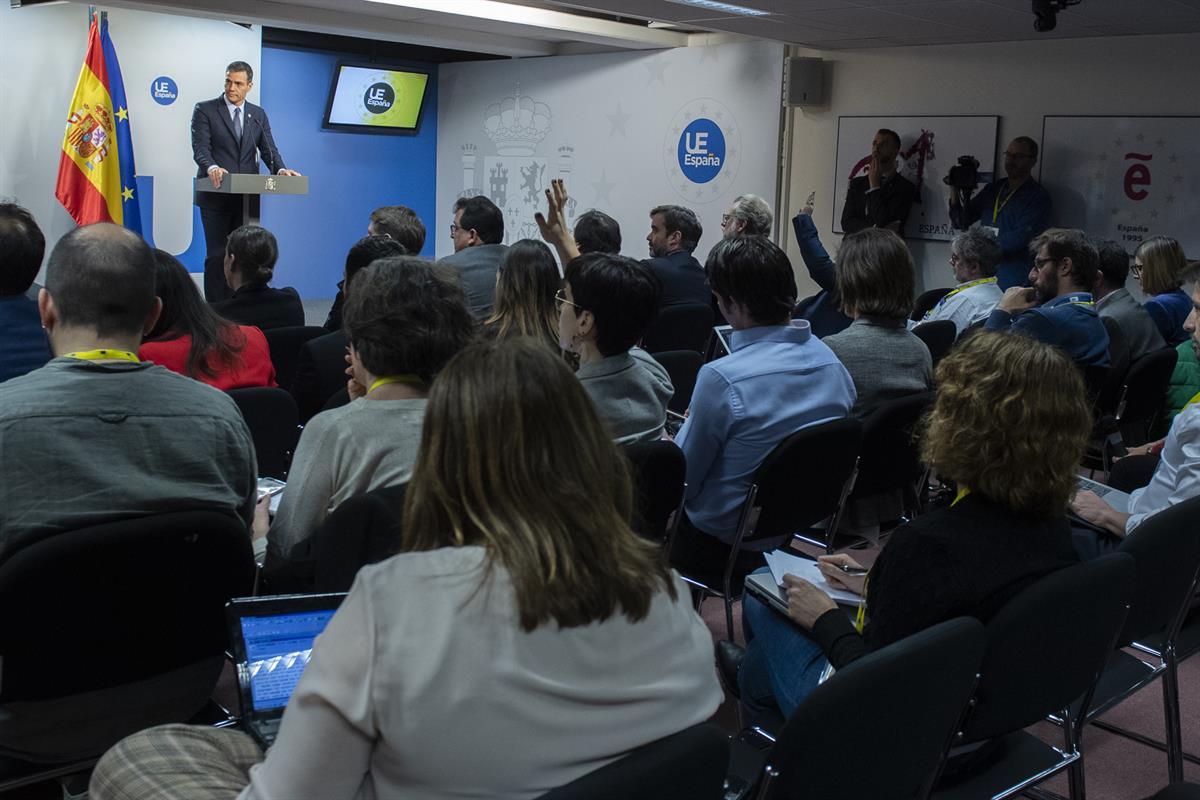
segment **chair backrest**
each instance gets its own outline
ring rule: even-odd
[[[1125,335],[1118,322],[1112,317],[1101,315],[1100,319],[1107,331],[1109,338],[1109,349],[1110,371],[1097,399],[1096,408],[1098,415],[1114,414],[1129,368],[1129,350]]]
[[[650,353],[679,350],[694,350],[703,354],[712,329],[714,314],[711,306],[707,304],[691,303],[669,305],[662,307],[646,331],[642,341],[642,347]]]
[[[671,441],[657,440],[625,446],[624,451],[632,464],[632,475],[636,496],[634,527],[640,534],[656,542],[662,542],[667,533],[670,516],[680,508],[684,493],[686,469],[686,461],[680,448]]]
[[[0,660],[0,702],[43,700],[122,685],[221,655],[228,645],[223,605],[232,597],[248,595],[253,589],[255,565],[245,523],[234,515],[213,511],[183,511],[119,521],[47,536],[14,551],[0,564]]]
[[[1144,421],[1147,426],[1162,413],[1166,402],[1166,392],[1178,355],[1174,348],[1163,348],[1151,352],[1135,360],[1130,366],[1124,382],[1118,413],[1119,421],[1124,425],[1136,421]]]
[[[313,585],[310,591],[321,592],[348,591],[361,567],[384,560],[397,552],[399,548],[407,483],[378,489],[344,500],[312,534],[309,551],[312,562]]]
[[[957,335],[957,328],[952,320],[936,320],[919,324],[912,329],[912,333],[923,341],[929,350],[933,364],[935,367],[954,345]]]
[[[694,350],[657,351],[651,355],[668,371],[674,389],[674,393],[668,405],[669,409],[679,414],[685,413],[689,406],[699,370],[704,362],[704,355]]]
[[[291,388],[296,371],[299,352],[302,345],[309,340],[328,333],[324,328],[317,326],[293,326],[267,329],[263,331],[268,343],[271,359],[276,371],[276,381],[280,387]]]
[[[690,800],[720,800],[724,795],[724,782],[729,756],[729,739],[726,733],[713,723],[704,723],[684,730],[638,748],[617,761],[540,796],[539,800]]]
[[[286,477],[291,455],[298,441],[298,411],[294,400],[289,392],[278,388],[255,387],[229,390],[227,393],[237,404],[250,431],[255,448],[259,476]]]
[[[954,287],[944,287],[927,290],[916,298],[910,318],[912,320],[918,322],[924,317],[926,313],[935,307],[940,300],[952,291]]]
[[[988,639],[975,703],[963,727],[961,744],[981,741],[1027,727],[1089,694],[1110,654],[1125,618],[1134,583],[1134,560],[1126,554],[1116,553],[1092,561],[1062,569],[1040,579],[1006,604],[986,625]],[[1085,716],[1088,706],[1085,702],[1079,716]]]
[[[920,461],[918,433],[917,429],[921,418],[933,404],[934,392],[922,392],[893,400],[879,407],[864,420],[858,475],[851,498],[865,498],[896,489],[911,490],[924,471]]]
[[[1130,610],[1117,644],[1122,646],[1161,631],[1171,636],[1186,614],[1200,565],[1200,497],[1193,497],[1149,517],[1137,527],[1133,533],[1122,540],[1119,551],[1128,554],[1134,559],[1137,577]]]
[[[807,798],[857,800],[886,797],[901,800],[924,797],[974,690],[986,640],[983,624],[973,618],[959,617],[934,626],[870,654],[841,669],[804,700],[788,720],[767,757],[765,771],[778,771],[777,777],[765,777],[769,784],[764,797],[776,800]]]
[[[841,505],[844,489],[856,466],[863,436],[862,422],[855,418],[845,418],[805,428],[789,436],[774,448],[755,471],[752,485],[742,515],[743,521],[757,513],[757,522],[742,541],[784,536],[804,529],[831,516]]]

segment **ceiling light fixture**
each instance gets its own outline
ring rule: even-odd
[[[715,0],[667,0],[677,4],[690,6],[706,10],[755,17],[769,16],[770,12]]]

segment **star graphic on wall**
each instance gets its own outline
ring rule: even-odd
[[[1108,159],[1108,154],[1106,153],[1102,153],[1098,156],[1098,160],[1102,162],[1106,162]]]
[[[1165,147],[1165,141],[1162,139],[1158,139],[1156,143],[1156,147],[1161,149],[1161,148]]]
[[[610,132],[610,138],[619,131],[622,136],[627,136],[625,125],[632,115],[623,112],[621,106],[620,100],[618,100],[615,111],[606,115],[611,127]]]
[[[703,194],[703,189],[701,188],[702,189],[697,189],[695,196],[697,200],[701,199],[701,198]]]
[[[1184,181],[1184,177],[1182,174],[1178,174],[1173,177],[1174,182],[1177,183],[1181,183]]]
[[[1172,194],[1168,194],[1166,197],[1166,202],[1169,203],[1173,203],[1176,197]]]
[[[1111,215],[1115,216],[1119,213],[1118,208],[1115,207],[1111,208]]]
[[[700,112],[703,116],[703,114],[707,114],[708,109],[707,105],[703,104],[700,107]]]
[[[610,196],[611,191],[616,185],[608,181],[606,175],[606,171],[602,169],[602,173],[600,181],[593,181],[592,184],[595,195],[594,205],[598,207],[609,206],[612,202]]]
[[[643,62],[648,72],[647,85],[652,85],[656,80],[661,84],[665,86],[665,71],[668,65],[665,59],[657,57]]]
[[[133,189],[127,187],[123,187],[122,194],[123,200],[128,201],[133,199]]]
[[[1149,215],[1151,219],[1157,219],[1159,215],[1159,213],[1157,210],[1153,210],[1149,212]]]
[[[722,111],[719,110],[715,113],[714,118],[719,121],[723,118],[724,114]]]
[[[1120,148],[1124,146],[1123,140],[1119,138],[1117,139],[1116,139],[1114,143],[1115,147]]]
[[[1136,139],[1139,143],[1144,141],[1144,134],[1139,133],[1136,137]]]
[[[128,112],[124,107],[117,109],[116,115],[117,119],[121,121],[127,121]]]
[[[1173,164],[1177,162],[1179,157],[1175,154],[1173,154],[1168,157],[1168,161]]]

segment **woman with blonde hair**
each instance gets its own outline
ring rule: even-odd
[[[1191,299],[1181,288],[1188,269],[1188,263],[1181,246],[1177,240],[1163,236],[1157,236],[1144,241],[1137,250],[1131,272],[1139,281],[1147,298],[1145,306],[1168,345],[1175,346],[1189,339],[1189,334],[1183,330],[1183,325],[1192,309]]]
[[[485,329],[499,339],[515,335],[528,336],[543,340],[555,353],[561,353],[558,340],[558,312],[554,298],[561,285],[561,278],[558,267],[548,246],[542,242],[530,239],[522,239],[510,246],[498,269],[493,313],[484,321]]]
[[[631,488],[624,457],[603,429],[594,406],[567,366],[539,343],[519,338],[473,344],[454,357],[432,385],[417,464],[407,493],[400,555],[362,569],[343,604],[318,640],[284,715],[278,739],[266,756],[241,732],[176,725],[147,730],[121,742],[101,759],[90,784],[94,800],[172,798],[243,800],[272,797],[535,798],[648,743],[705,720],[722,700],[712,664],[712,636],[691,607],[688,592],[654,546],[630,530]]]
[[[790,714],[815,687],[826,666],[841,668],[867,653],[948,619],[967,614],[986,622],[1012,597],[1041,577],[1077,560],[1065,511],[1076,481],[1074,472],[1092,425],[1081,373],[1063,352],[1028,337],[982,332],[959,345],[937,368],[938,390],[922,439],[923,457],[942,477],[958,484],[959,496],[951,506],[922,515],[895,531],[869,572],[856,576],[843,570],[863,569],[848,555],[821,556],[820,571],[831,584],[865,596],[869,621],[860,633],[823,590],[795,576],[785,576],[789,612],[786,617],[748,596],[743,619],[749,644],[737,678],[742,703],[752,715]]]

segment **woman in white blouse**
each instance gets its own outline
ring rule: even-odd
[[[707,719],[722,697],[714,673],[711,635],[690,606],[687,590],[654,547],[630,530],[631,487],[624,459],[601,425],[595,409],[568,367],[539,341],[516,339],[472,345],[454,358],[433,384],[415,472],[407,494],[400,556],[362,569],[347,599],[315,644],[310,662],[289,702],[277,741],[265,758],[250,737],[238,732],[178,725],[150,729],[123,740],[104,756],[91,779],[93,800],[341,798],[533,798],[615,760],[631,749]]]

